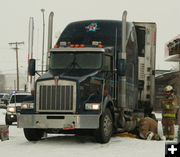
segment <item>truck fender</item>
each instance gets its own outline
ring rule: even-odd
[[[105,97],[104,98],[102,105],[102,110],[101,108],[102,113],[106,111],[105,110],[108,106],[110,108],[111,112],[114,110],[114,104],[111,96],[109,95],[108,95]]]

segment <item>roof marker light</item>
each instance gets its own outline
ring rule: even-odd
[[[83,44],[81,44],[80,47],[85,47],[85,45]]]
[[[58,48],[58,45],[54,45],[54,48]]]
[[[100,48],[102,48],[104,46],[100,44],[100,45],[97,46]]]
[[[74,44],[71,44],[70,47],[74,47]]]
[[[67,42],[61,41],[60,44],[60,46],[67,46]]]

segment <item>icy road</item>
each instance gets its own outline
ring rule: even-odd
[[[23,129],[20,129],[15,125],[9,127],[9,141],[0,142],[0,157],[14,157],[12,156],[19,157],[165,157],[165,141],[147,141],[133,138],[123,137],[112,137],[108,144],[103,144],[95,143],[92,138],[84,137],[72,136],[52,135],[48,135],[48,138],[37,142],[28,142],[25,138],[23,133]],[[4,124],[4,120],[6,111],[4,109],[0,109],[0,124]],[[176,137],[175,142],[177,139],[177,134],[176,132]],[[175,130],[177,131],[177,125]]]

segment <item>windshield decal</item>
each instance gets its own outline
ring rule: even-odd
[[[100,27],[99,29],[97,23],[92,23],[90,24],[89,25],[85,27],[87,31],[90,31],[97,32],[95,31],[100,29]]]

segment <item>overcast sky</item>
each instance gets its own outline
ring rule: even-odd
[[[54,33],[53,37],[54,41],[53,45],[56,40],[55,35],[57,32],[61,32],[67,24],[73,21],[81,20],[94,19],[104,19],[121,20],[123,11],[127,10],[128,13],[127,18],[128,21],[145,22],[155,22],[157,25],[157,37],[156,60],[156,69],[173,69],[176,65],[168,62],[164,62],[164,47],[165,43],[174,37],[180,34],[180,1],[178,0],[132,0],[0,0],[0,18],[1,22],[0,33],[0,73],[16,73],[16,68],[15,51],[7,44],[10,42],[19,42],[23,41],[26,43],[20,47],[19,52],[19,65],[21,73],[26,73],[27,66],[28,42],[28,26],[29,18],[34,17],[34,56],[38,59],[37,62],[39,69],[41,66],[42,42],[42,12],[39,10],[44,7],[45,11],[45,28],[47,33],[48,19],[49,14],[52,10],[54,13]],[[47,50],[47,35],[46,33],[45,44],[45,53]]]

